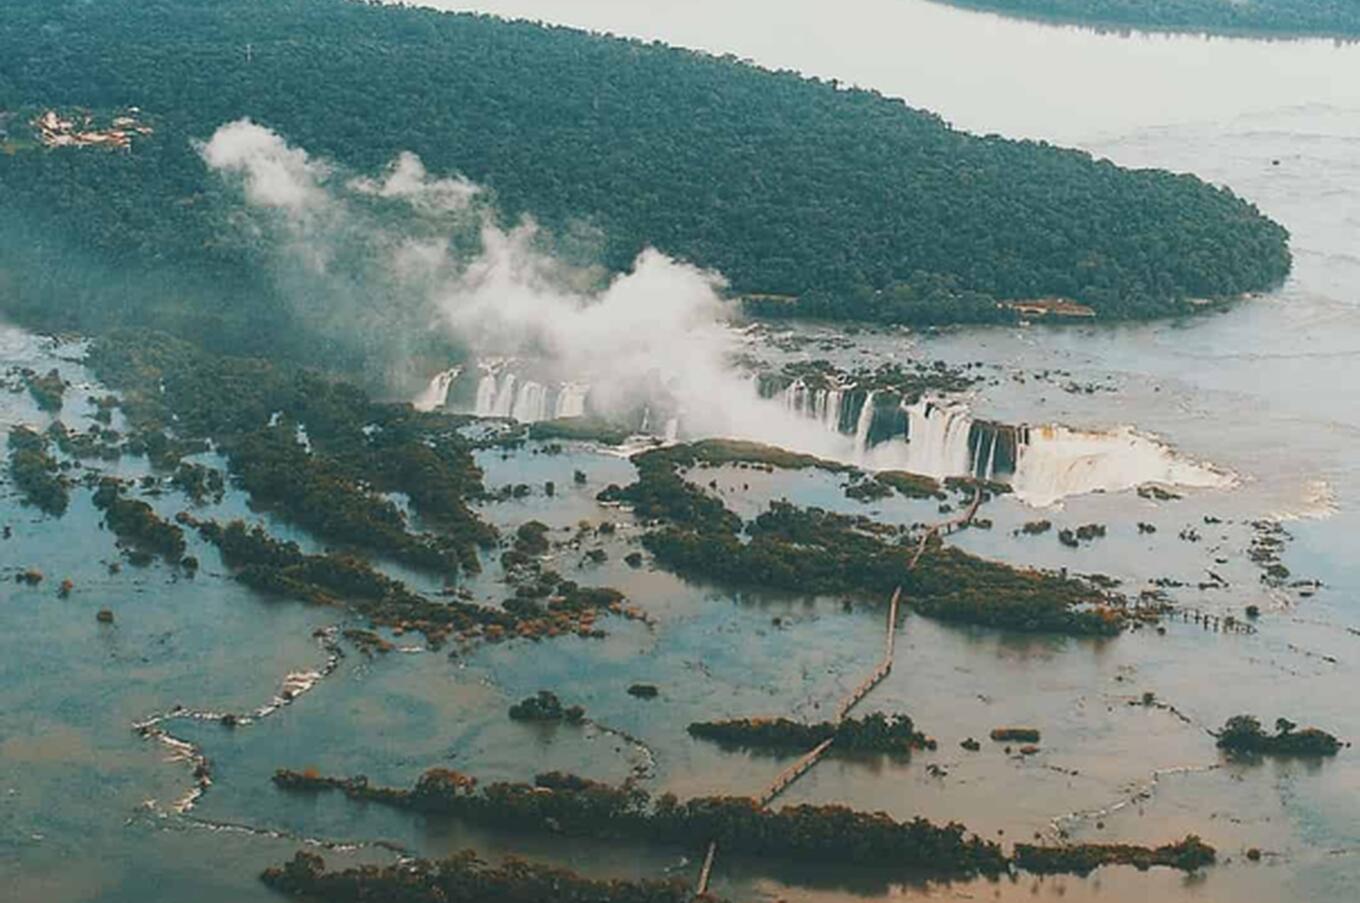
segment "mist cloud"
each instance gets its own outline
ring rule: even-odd
[[[727,325],[722,278],[649,249],[642,252],[630,271],[600,282],[598,273],[570,265],[543,250],[550,244],[531,219],[505,229],[480,188],[462,177],[433,177],[415,154],[401,153],[382,174],[340,177],[336,166],[315,159],[265,127],[245,120],[223,126],[199,149],[206,164],[227,178],[240,181],[246,206],[269,216],[262,226],[275,243],[282,278],[305,322],[330,338],[354,337],[387,374],[403,375],[412,348],[433,336],[464,349],[474,359],[515,357],[542,379],[590,384],[592,407],[607,414],[624,412],[660,392],[683,413],[688,433],[742,432],[735,425],[776,417],[804,434],[808,427],[755,397],[747,380],[728,365],[738,337]]]
[[[273,132],[244,119],[219,128],[210,141],[200,146],[199,153],[211,169],[242,177],[246,200],[253,205],[280,209],[297,216],[313,212],[327,201],[319,183],[330,174],[325,165],[313,160],[303,151],[289,146]]]

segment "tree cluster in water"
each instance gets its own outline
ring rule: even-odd
[[[179,451],[173,440],[212,440],[228,459],[230,470],[252,501],[338,545],[385,555],[419,568],[445,574],[478,569],[477,547],[492,544],[496,534],[467,505],[482,492],[481,475],[473,464],[467,443],[443,417],[415,413],[408,406],[376,404],[356,387],[262,360],[211,354],[164,335],[118,332],[95,342],[88,357],[93,370],[106,384],[122,393],[124,414],[149,453],[169,445],[171,453],[158,456],[163,467],[177,467]],[[406,515],[384,493],[403,492],[431,532],[413,533]]]
[[[100,378],[123,394],[120,404],[132,431],[125,448],[141,450],[192,498],[224,490],[221,474],[179,456],[212,445],[226,457],[229,470],[257,508],[265,508],[341,548],[324,554],[307,555],[294,543],[275,540],[262,527],[199,521],[184,512],[178,518],[218,546],[237,579],[263,592],[313,603],[350,605],[378,626],[422,632],[433,647],[455,638],[464,641],[602,634],[594,622],[601,613],[626,614],[621,593],[608,588],[586,587],[537,570],[531,586],[516,593],[533,604],[501,610],[454,600],[430,600],[374,568],[361,554],[383,555],[447,576],[480,569],[478,548],[493,545],[497,532],[475,514],[469,504],[484,495],[480,471],[472,464],[471,443],[457,432],[458,420],[442,414],[419,414],[406,405],[375,403],[360,389],[310,372],[255,359],[214,355],[168,335],[115,332],[94,342],[87,361]],[[184,553],[178,526],[161,521],[147,503],[126,497],[120,484],[106,480],[95,497],[110,527],[133,547],[175,559]],[[417,532],[407,515],[386,496],[402,492],[426,529]],[[528,525],[516,539],[537,534]]]
[[[434,175],[461,173],[490,189],[486,196],[508,220],[528,213],[547,227],[562,255],[623,271],[646,245],[723,273],[758,313],[924,323],[1013,319],[998,300],[1067,297],[1089,304],[1103,316],[1148,316],[1188,309],[1187,298],[1230,296],[1273,286],[1291,267],[1286,231],[1232,193],[1188,175],[1122,168],[1084,152],[957,131],[939,117],[878,93],[702,53],[493,17],[331,0],[284,4],[264,0],[138,1],[8,0],[0,27],[0,104],[23,120],[63,104],[104,111],[135,105],[154,130],[124,153],[41,147],[14,127],[0,181],[6,202],[0,240],[17,291],[0,294],[5,311],[29,324],[94,331],[114,323],[154,324],[232,351],[275,348],[302,355],[362,358],[369,335],[319,348],[290,316],[266,235],[228,227],[240,197],[205,167],[193,145],[246,115],[349,172],[374,173],[405,150],[419,155]]]
[[[171,564],[179,564],[184,557],[187,545],[180,527],[161,518],[149,504],[143,501],[125,497],[123,484],[117,479],[107,477],[101,480],[93,496],[93,504],[103,512],[106,525],[118,536],[120,541],[130,546],[134,554],[149,558],[151,554],[159,555]]]
[[[1085,874],[1102,864],[1124,863],[1143,868],[1162,866],[1192,871],[1214,862],[1215,850],[1194,836],[1159,847],[1082,844],[1053,847],[1016,844],[1014,856],[1007,856],[998,844],[968,834],[961,824],[937,826],[922,818],[900,823],[884,813],[867,813],[836,805],[796,805],[774,811],[746,797],[705,797],[682,802],[669,793],[655,798],[629,783],[618,787],[559,772],[538,775],[532,783],[496,783],[481,788],[475,778],[443,768],[428,770],[411,790],[373,787],[365,777],[337,778],[286,770],[275,772],[274,783],[284,791],[310,793],[339,790],[352,799],[456,818],[475,825],[613,841],[628,840],[680,845],[697,851],[713,840],[730,853],[795,861],[861,864],[943,877],[1002,874],[1015,866],[1038,874],[1059,873]]]
[[[937,826],[921,818],[901,823],[882,813],[866,813],[835,805],[798,805],[776,811],[760,807],[748,797],[704,797],[682,802],[670,793],[654,798],[636,786],[617,787],[562,773],[539,774],[533,783],[494,783],[481,788],[475,779],[445,768],[428,771],[411,790],[371,787],[365,778],[337,779],[289,771],[278,771],[274,782],[285,790],[309,792],[338,789],[355,799],[383,803],[421,812],[451,816],[480,825],[614,841],[625,839],[680,845],[697,850],[714,839],[728,852],[781,859],[883,865],[944,876],[998,873],[1006,868],[1006,858],[997,844],[969,835],[961,824]]]
[[[404,903],[493,903],[551,901],[555,903],[691,903],[694,895],[688,883],[680,879],[636,881],[587,879],[569,870],[512,859],[497,867],[484,862],[469,850],[438,861],[408,860],[389,866],[369,865],[342,871],[326,872],[323,858],[302,850],[287,864],[266,870],[261,877],[265,884],[284,893],[309,900],[346,901],[400,901]]]
[[[1057,874],[1061,873],[1085,875],[1104,865],[1131,865],[1143,871],[1156,865],[1192,872],[1216,862],[1216,850],[1193,834],[1180,841],[1153,848],[1129,844],[1074,844],[1056,847],[1050,847],[1019,843],[1014,848],[1014,858],[1018,867],[1036,874]]]
[[[1334,736],[1317,728],[1297,729],[1297,725],[1285,718],[1276,719],[1276,734],[1267,733],[1257,718],[1247,714],[1231,717],[1217,734],[1217,747],[1231,754],[1312,757],[1335,756],[1344,744]]]
[[[25,502],[49,514],[59,516],[65,512],[69,504],[69,481],[50,452],[47,439],[42,435],[22,425],[11,429],[8,438],[10,476]]]
[[[932,747],[935,743],[916,729],[911,718],[903,714],[874,713],[859,719],[848,718],[838,722],[802,723],[783,718],[743,719],[691,723],[687,729],[691,736],[738,748],[804,752],[829,739],[835,739],[834,750],[897,753]]]
[[[745,522],[718,500],[684,478],[681,472],[708,456],[704,447],[680,445],[640,453],[633,458],[639,477],[633,485],[606,487],[600,499],[630,504],[639,518],[660,523],[642,541],[661,563],[682,574],[738,585],[751,585],[808,593],[851,593],[884,600],[900,585],[907,604],[924,614],[944,620],[1031,631],[1047,631],[1086,635],[1118,634],[1131,614],[1103,591],[1085,581],[1034,570],[1024,570],[979,558],[929,537],[915,568],[910,567],[920,541],[916,535],[869,520],[777,501],[751,522]]]
[[[40,409],[50,413],[60,412],[63,406],[66,383],[55,368],[44,375],[30,370],[25,371],[22,376],[24,383]]]
[[[564,721],[570,724],[579,724],[585,719],[585,709],[579,705],[563,706],[558,696],[550,691],[542,690],[534,696],[527,697],[520,702],[511,706],[508,713],[511,720],[531,722],[551,723]]]

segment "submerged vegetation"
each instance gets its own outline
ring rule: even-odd
[[[573,254],[624,271],[647,245],[723,274],[756,313],[923,323],[1012,320],[1006,300],[1069,298],[1112,318],[1187,311],[1191,298],[1231,296],[1277,284],[1291,267],[1286,231],[1230,192],[1188,175],[1122,168],[1084,152],[957,131],[939,117],[878,93],[682,49],[476,15],[337,0],[281,4],[264,0],[134,2],[130,0],[8,0],[0,27],[0,102],[30,118],[58,104],[100,112],[136,106],[153,131],[119,153],[69,147],[18,151],[0,169],[7,214],[0,222],[0,247],[24,291],[2,295],[5,311],[29,324],[94,331],[118,323],[154,324],[234,352],[272,348],[300,356],[363,358],[370,335],[321,346],[311,342],[285,302],[267,244],[249,230],[223,229],[237,203],[194,150],[224,124],[247,116],[346,170],[372,172],[409,150],[437,177],[460,173],[483,186],[506,220],[533,215]],[[584,221],[597,237],[572,250],[572,238]]]

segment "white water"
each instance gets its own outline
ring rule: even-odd
[[[734,421],[725,436],[775,444],[876,470],[900,470],[938,478],[974,476],[1010,483],[1019,499],[1038,508],[1052,505],[1067,497],[1095,492],[1121,492],[1146,484],[1205,489],[1226,488],[1234,483],[1232,475],[1184,458],[1159,441],[1127,426],[1106,430],[1084,430],[1062,425],[1005,427],[977,422],[965,402],[929,396],[910,404],[880,404],[882,394],[872,389],[860,395],[851,384],[813,388],[798,379],[770,398],[760,398],[758,379],[742,382],[757,399],[717,399],[714,406],[750,411],[751,402],[781,417],[756,416]],[[507,417],[527,424],[560,417],[583,417],[589,407],[590,385],[577,382],[545,384],[514,373],[511,360],[484,362],[469,412],[482,417]],[[649,406],[640,413],[640,432],[657,434],[667,442],[702,436],[687,432],[683,417],[655,417]],[[447,400],[458,370],[437,374],[419,400],[418,405],[436,397]],[[998,454],[1003,432],[1014,437],[1013,461],[999,467]],[[874,429],[881,418],[890,418],[890,427]],[[802,430],[789,430],[788,420],[803,424]],[[853,417],[854,433],[840,431]]]
[[[1124,491],[1145,483],[1190,488],[1226,488],[1234,482],[1230,475],[1180,457],[1166,446],[1127,427],[1104,432],[1085,432],[1061,426],[1030,427],[1027,441],[1019,445],[1019,458],[1012,484],[1017,496],[1032,505],[1048,505],[1070,495],[1100,490],[1110,492]]]
[[[586,411],[586,404],[589,388],[585,384],[567,383],[562,385],[557,395],[554,416],[559,419],[585,416]]]
[[[872,425],[887,409],[875,405],[876,393],[870,392],[860,411],[850,447],[842,459],[873,470],[901,470],[938,478],[976,476],[1010,483],[1018,498],[1035,507],[1049,506],[1071,496],[1097,492],[1121,492],[1146,484],[1209,489],[1226,488],[1234,483],[1232,475],[1185,458],[1157,440],[1125,425],[1111,430],[1083,430],[1061,425],[1023,426],[1017,429],[1014,472],[998,472],[997,452],[1001,441],[1000,429],[993,425],[973,443],[976,421],[964,403],[927,397],[902,408],[906,415],[906,433],[874,441]],[[784,402],[825,428],[835,429],[847,391],[791,389],[785,391]]]
[[[575,382],[545,383],[526,377],[511,369],[512,361],[496,359],[481,363],[475,391],[467,405],[451,400],[449,406],[480,417],[505,417],[527,424],[552,419],[582,417],[586,415],[590,389],[588,384]],[[443,390],[445,398],[455,386],[458,373],[454,371],[454,379]],[[434,391],[433,382],[422,398]]]
[[[867,395],[860,413],[855,435],[855,449],[858,450],[867,448],[870,428],[872,424],[876,392],[870,391]]]
[[[950,405],[930,399],[923,399],[915,404],[907,407],[908,426],[906,470],[938,477],[973,473],[975,469],[969,446],[969,440],[973,421],[964,405]]]
[[[461,368],[455,367],[435,375],[425,390],[412,402],[417,411],[431,412],[442,408],[446,405],[450,388],[461,372]]]

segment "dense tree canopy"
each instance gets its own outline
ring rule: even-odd
[[[1294,35],[1360,36],[1360,5],[1350,0],[1185,0],[942,0],[955,5],[1029,17],[1056,19],[1094,26],[1128,26],[1158,29],[1217,32],[1264,32]]]
[[[7,0],[0,34],[0,309],[47,326],[89,327],[144,320],[236,350],[279,342],[277,290],[255,248],[230,225],[239,198],[205,167],[191,143],[246,115],[295,144],[355,172],[376,172],[402,151],[414,151],[434,174],[462,173],[486,187],[505,218],[531,214],[559,236],[585,223],[602,238],[598,253],[609,268],[622,269],[647,245],[724,273],[737,293],[767,296],[757,310],[909,322],[974,321],[1001,317],[995,300],[1064,296],[1089,304],[1108,317],[1172,313],[1191,297],[1227,296],[1272,285],[1290,268],[1285,231],[1232,194],[1187,175],[1122,169],[1081,152],[956,131],[940,118],[879,94],[674,48],[486,17],[329,0]],[[136,139],[130,151],[42,147],[28,121],[48,108],[108,115],[136,106],[156,134]]]

